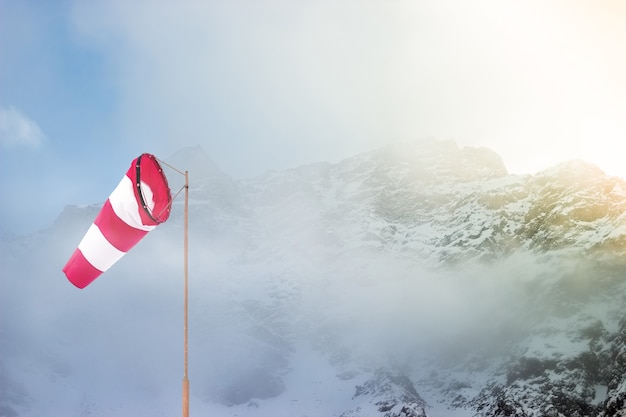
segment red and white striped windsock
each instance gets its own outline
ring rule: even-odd
[[[142,239],[151,230],[169,218],[172,199],[167,180],[155,156],[145,153],[134,160],[123,179],[109,197],[96,218],[63,269],[70,282],[79,288],[84,288],[109,268]]]

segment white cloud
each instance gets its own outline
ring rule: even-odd
[[[38,148],[43,142],[45,137],[37,123],[28,118],[15,108],[11,106],[7,108],[0,108],[0,146],[6,148],[10,148],[22,146],[33,148]]]
[[[452,0],[436,2],[378,1],[289,1],[279,0],[215,2],[183,1],[179,2],[103,1],[77,2],[73,19],[79,32],[99,46],[115,65],[119,91],[122,136],[176,146],[201,143],[225,171],[236,175],[257,174],[266,169],[280,169],[318,160],[334,161],[394,141],[430,137],[456,140],[461,146],[486,146],[501,154],[511,173],[533,172],[568,159],[589,157],[588,148],[596,150],[593,162],[604,167],[626,135],[623,115],[626,110],[626,46],[615,39],[623,39],[626,7],[614,3],[550,2],[506,3],[490,0],[477,3]],[[601,119],[600,131],[590,131],[589,124]]]

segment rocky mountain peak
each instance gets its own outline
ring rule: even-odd
[[[166,159],[166,162],[171,165],[182,171],[186,170],[193,174],[196,179],[223,178],[229,178],[229,176],[221,170],[218,166],[209,156],[202,146],[196,145],[182,148],[174,153]]]
[[[508,172],[501,157],[490,149],[469,147],[461,148],[453,141],[447,141],[427,140],[392,144],[370,153],[371,159],[382,166],[404,167],[407,171],[408,176],[420,182],[429,183],[447,181],[467,182],[490,178],[496,178],[506,176]]]
[[[238,214],[242,214],[241,196],[238,183],[229,175],[222,171],[208,154],[202,146],[190,146],[179,150],[167,158],[166,162],[180,170],[185,170],[189,171],[190,185],[189,193],[191,201],[202,202],[212,208],[213,212],[224,211]],[[178,175],[167,175],[170,180],[170,186],[175,193],[184,184]],[[203,223],[213,224],[212,219],[208,219],[212,215],[199,220]]]
[[[595,165],[591,163],[578,159],[574,160],[566,161],[539,172],[534,176],[536,182],[548,182],[555,183],[566,186],[584,185],[601,180],[606,176],[605,172]]]

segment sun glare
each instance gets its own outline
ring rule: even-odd
[[[624,157],[624,152],[626,149],[626,132],[610,119],[603,117],[595,117],[587,120],[584,124],[584,129],[583,134],[585,142],[584,154],[580,157],[597,165],[607,173],[607,174],[626,178],[626,161]]]

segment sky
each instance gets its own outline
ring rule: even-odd
[[[90,204],[104,201],[137,155],[147,151],[165,159],[181,147],[201,145],[223,171],[235,178],[251,178],[270,170],[280,170],[318,161],[333,162],[395,142],[429,139],[455,140],[459,146],[486,146],[501,155],[510,173],[533,173],[569,159],[582,159],[595,164],[609,174],[625,177],[626,116],[626,2],[619,0],[532,0],[528,1],[400,0],[231,0],[227,1],[103,0],[84,1],[0,0],[0,182],[4,190],[0,212],[0,233],[28,233],[50,226],[66,204]]]

